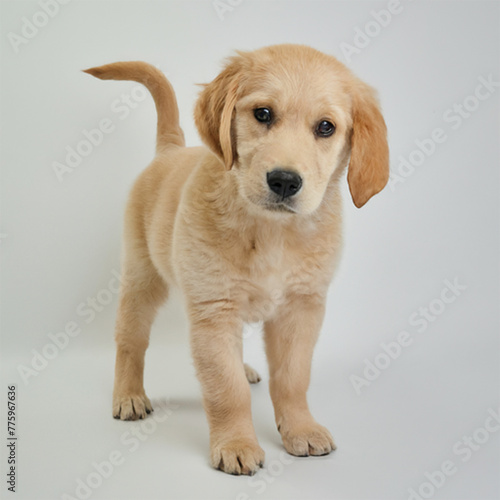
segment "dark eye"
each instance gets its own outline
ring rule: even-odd
[[[318,123],[315,133],[319,136],[322,137],[329,137],[334,133],[335,129],[335,125],[327,120],[324,120]]]
[[[254,115],[257,120],[257,121],[268,124],[271,123],[273,117],[272,115],[272,111],[268,108],[258,108],[254,110]]]

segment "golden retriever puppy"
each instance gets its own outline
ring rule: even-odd
[[[144,84],[153,95],[158,115],[156,157],[135,183],[126,209],[122,285],[116,328],[117,353],[112,415],[125,421],[144,417],[153,410],[143,387],[144,358],[155,313],[167,297],[170,286],[180,286],[190,321],[191,347],[210,429],[211,464],[230,474],[255,474],[265,459],[252,424],[250,383],[260,380],[258,374],[242,361],[242,327],[245,322],[262,320],[270,375],[270,389],[278,430],[288,453],[300,456],[329,454],[336,447],[328,430],[313,419],[306,400],[313,350],[322,325],[327,290],[339,258],[341,243],[341,204],[339,184],[348,163],[348,182],[355,206],[360,207],[385,186],[389,175],[386,127],[373,90],[334,58],[306,46],[284,44],[231,56],[222,72],[201,91],[194,113],[197,127],[206,147],[186,148],[173,88],[160,71],[144,62],[120,62],[85,70],[100,79],[131,80]]]

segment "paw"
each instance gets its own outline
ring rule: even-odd
[[[222,470],[224,472],[235,475],[254,475],[263,465],[265,453],[255,440],[243,438],[236,438],[225,441],[221,441],[211,446],[211,462],[214,468]]]
[[[244,366],[246,377],[249,383],[253,384],[257,383],[261,381],[261,378],[257,371],[252,368],[252,367],[245,363]]]
[[[297,456],[317,456],[326,455],[337,448],[330,433],[325,427],[313,422],[298,427],[288,428],[279,428],[286,451],[291,454]]]
[[[151,413],[153,410],[151,403],[147,396],[144,394],[126,395],[113,396],[113,416],[115,419],[128,420],[136,420],[145,418],[147,414]]]

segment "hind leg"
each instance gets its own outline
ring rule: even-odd
[[[149,341],[150,329],[158,308],[167,296],[167,286],[154,267],[146,253],[136,251],[129,253],[125,266],[115,332],[116,350],[115,378],[113,396],[113,416],[118,419],[125,420],[135,420],[143,418],[153,410],[143,386],[144,360]]]
[[[258,372],[249,365],[246,363],[244,364],[245,374],[247,379],[249,383],[254,384],[255,384],[261,381],[261,378]]]

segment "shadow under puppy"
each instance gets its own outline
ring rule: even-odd
[[[195,122],[206,147],[186,148],[174,92],[163,73],[144,62],[121,62],[85,70],[100,79],[134,80],[145,85],[153,95],[158,114],[156,157],[138,179],[131,192],[125,216],[123,280],[116,326],[117,353],[112,415],[123,420],[142,418],[153,409],[143,387],[144,360],[151,326],[158,307],[166,300],[170,286],[181,287],[189,318],[191,346],[210,429],[211,464],[231,474],[254,474],[263,463],[264,453],[257,440],[251,417],[250,383],[260,380],[257,373],[242,361],[242,329],[244,322],[262,320],[270,375],[270,389],[277,426],[287,452],[300,456],[329,454],[336,447],[328,430],[313,419],[306,399],[313,351],[323,320],[327,290],[338,261],[341,245],[341,204],[339,184],[348,162],[348,183],[354,203],[359,208],[386,185],[389,173],[386,128],[373,89],[358,79],[337,59],[308,47],[285,44],[231,56],[222,72],[202,90],[195,108]]]

